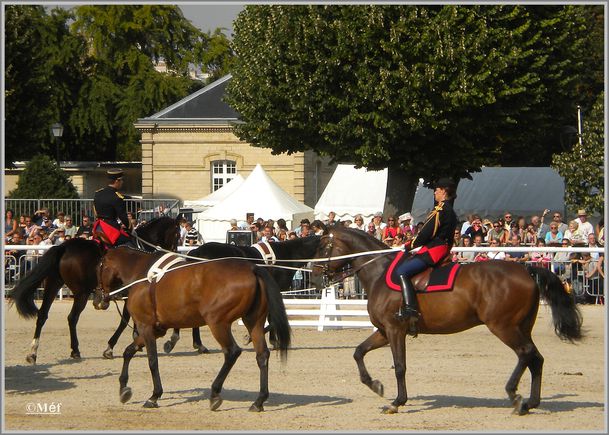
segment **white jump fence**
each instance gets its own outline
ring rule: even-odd
[[[294,327],[316,327],[319,332],[325,329],[348,328],[374,328],[367,313],[367,301],[361,293],[358,299],[344,299],[340,298],[339,284],[335,284],[318,292],[311,288],[282,292],[290,325]],[[578,285],[578,291],[596,298],[597,302],[601,302],[603,295],[603,287],[600,279],[593,280],[587,278],[584,270],[576,263],[562,262],[551,262],[546,266],[558,274],[560,270],[568,269],[569,276],[576,280]],[[604,248],[571,247],[567,248],[543,247],[536,248],[524,247],[510,247],[490,248],[486,247],[466,248],[453,248],[453,252],[480,251],[493,252],[499,250],[505,252],[535,252],[604,253]],[[36,258],[39,254],[24,255],[18,260],[11,256],[5,256],[5,289],[10,290],[23,271],[35,266]],[[58,298],[62,299],[70,294],[69,290],[65,286],[60,292]],[[32,246],[11,246],[11,249],[24,249],[31,250]],[[36,246],[36,249],[45,250],[49,248]],[[304,270],[304,275],[310,274],[309,270]],[[7,273],[10,278],[7,282]],[[183,251],[189,249],[179,249]]]

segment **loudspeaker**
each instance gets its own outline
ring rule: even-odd
[[[226,243],[233,245],[240,246],[251,246],[254,242],[254,233],[249,230],[237,230],[233,231],[227,231],[226,239]]]

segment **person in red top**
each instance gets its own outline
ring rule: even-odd
[[[94,209],[96,220],[93,226],[93,233],[103,232],[111,245],[116,246],[127,243],[132,239],[126,231],[129,222],[124,201],[126,196],[119,192],[123,182],[123,172],[120,170],[109,170],[107,173],[109,180],[109,185],[95,192],[94,199]]]
[[[416,336],[416,323],[419,317],[418,308],[414,288],[410,278],[429,267],[439,264],[449,253],[452,247],[454,238],[454,232],[457,226],[457,218],[453,208],[453,204],[456,197],[456,185],[451,179],[442,178],[435,184],[434,197],[434,208],[427,217],[423,225],[412,242],[412,249],[422,247],[414,255],[408,256],[396,266],[396,271],[399,275],[404,299],[404,303],[396,317],[403,320],[410,319],[410,333]]]

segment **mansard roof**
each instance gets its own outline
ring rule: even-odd
[[[228,82],[233,78],[230,74],[219,79],[168,107],[146,118],[139,118],[136,124],[153,122],[162,125],[182,123],[186,122],[190,124],[231,123],[239,120],[239,114],[228,105],[223,99]]]

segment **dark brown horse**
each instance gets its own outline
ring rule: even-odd
[[[558,277],[545,268],[527,267],[515,263],[495,260],[462,265],[452,291],[417,294],[421,317],[418,323],[419,332],[427,334],[449,334],[459,332],[483,324],[495,335],[515,352],[518,358],[517,364],[505,387],[516,413],[523,415],[540,404],[543,358],[531,338],[541,296],[551,308],[555,332],[562,339],[571,341],[580,339],[582,319],[573,297],[567,293]],[[384,388],[380,382],[371,378],[364,364],[364,356],[370,351],[389,344],[392,352],[398,393],[394,401],[383,408],[383,413],[394,413],[408,400],[405,380],[406,364],[405,340],[408,323],[396,319],[395,315],[402,303],[401,292],[390,290],[386,285],[384,274],[395,253],[368,263],[371,255],[340,259],[336,257],[355,253],[385,249],[386,245],[362,231],[335,227],[322,237],[317,254],[318,258],[330,258],[323,268],[330,276],[348,261],[355,268],[368,296],[367,306],[371,322],[378,329],[356,348],[354,355],[359,371],[360,381],[382,397]],[[524,401],[517,391],[517,387],[524,372],[528,368],[532,377],[530,398]]]
[[[190,262],[184,267],[179,266],[166,272],[159,280],[137,282],[128,289],[127,307],[137,327],[139,334],[123,353],[124,361],[120,379],[120,401],[126,403],[133,393],[127,385],[129,364],[136,351],[146,347],[154,387],[152,396],[145,402],[144,407],[158,407],[157,401],[163,393],[158,366],[156,339],[164,335],[168,328],[192,328],[207,325],[224,352],[224,363],[211,387],[210,408],[215,411],[222,402],[220,395],[224,381],[241,352],[231,333],[231,324],[241,317],[252,339],[260,374],[260,388],[258,396],[250,408],[251,411],[263,411],[263,404],[268,397],[268,362],[270,353],[264,335],[264,326],[267,316],[276,333],[281,359],[285,361],[291,337],[291,332],[282,298],[276,283],[265,269],[244,260],[226,260]],[[149,269],[163,255],[159,253],[151,254],[127,248],[118,248],[111,251],[104,257],[99,270],[100,287],[106,294],[123,286],[147,276]]]
[[[30,353],[25,359],[32,364],[36,362],[41,331],[47,319],[50,308],[56,298],[61,287],[65,284],[71,291],[74,298],[72,308],[68,316],[72,358],[80,359],[79,345],[76,328],[79,317],[85,307],[89,297],[97,286],[97,269],[104,252],[97,242],[80,238],[74,238],[47,250],[30,273],[21,279],[10,294],[19,314],[26,318],[37,317],[36,327]],[[136,236],[149,244],[143,243],[143,249],[154,250],[155,245],[170,250],[175,250],[179,239],[179,220],[168,217],[159,217],[136,229]],[[39,310],[34,301],[36,290],[44,282],[43,302]]]

